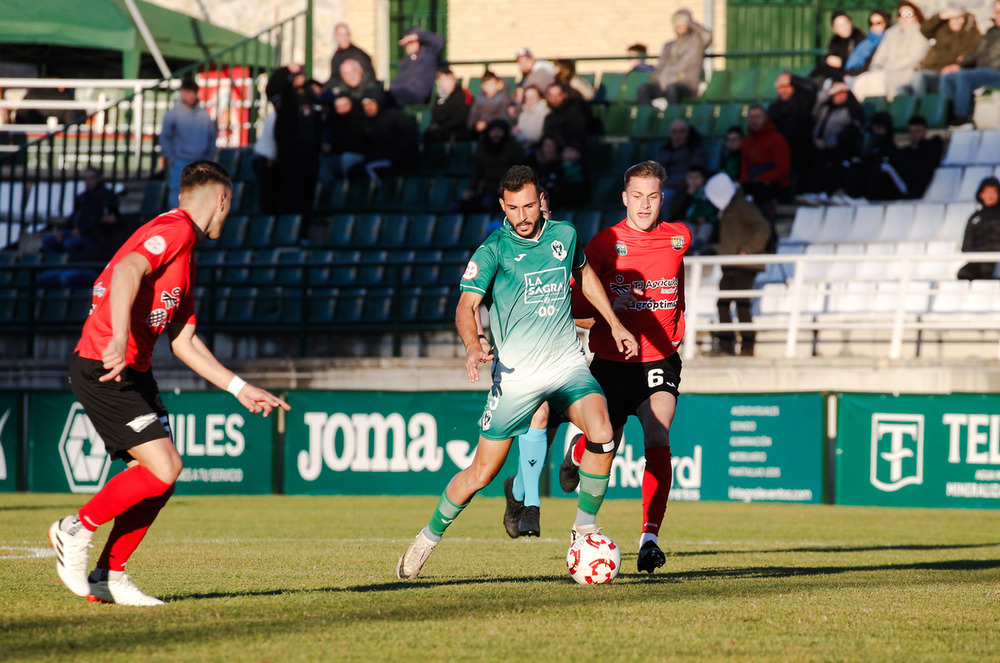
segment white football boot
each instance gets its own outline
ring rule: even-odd
[[[588,534],[597,533],[600,531],[596,524],[580,525],[573,525],[571,532],[571,543],[575,542],[579,538]]]
[[[164,605],[163,601],[154,597],[144,594],[124,572],[108,572],[106,578],[96,581],[91,581],[89,585],[90,593],[87,599],[92,602],[111,603],[121,605],[142,607]]]
[[[57,572],[60,579],[69,590],[78,596],[88,597],[90,589],[87,576],[88,561],[92,535],[82,524],[77,523],[71,526],[67,523],[70,532],[62,530],[62,524],[65,518],[52,523],[48,531],[48,537],[57,557]]]
[[[417,578],[423,565],[433,550],[436,546],[438,542],[433,541],[425,535],[422,529],[409,545],[397,564],[397,574],[398,578],[411,580]]]

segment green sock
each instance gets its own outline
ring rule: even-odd
[[[456,505],[449,499],[445,490],[442,495],[435,509],[427,528],[430,532],[439,539],[448,527],[467,505]]]
[[[595,516],[598,512],[602,503],[607,490],[610,478],[610,474],[606,475],[596,475],[581,471],[580,474],[580,480],[578,502],[578,509],[584,513]]]

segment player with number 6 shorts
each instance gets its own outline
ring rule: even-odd
[[[462,293],[456,312],[456,326],[467,351],[466,369],[470,382],[479,381],[479,364],[492,360],[492,385],[480,423],[479,441],[471,465],[451,478],[427,526],[417,534],[396,565],[400,579],[415,579],[442,535],[476,493],[490,483],[504,464],[513,438],[527,431],[533,414],[547,400],[587,434],[589,441],[581,457],[578,506],[573,536],[597,531],[596,516],[607,489],[615,444],[605,398],[588,367],[570,310],[570,276],[581,282],[581,292],[607,325],[611,341],[625,358],[635,355],[635,339],[620,323],[587,260],[572,224],[541,218],[538,177],[529,166],[513,166],[501,181],[501,207],[507,221],[490,235],[472,256],[461,282]],[[492,352],[482,346],[475,314],[488,293],[493,295],[489,313],[494,342]]]
[[[590,347],[595,356],[590,369],[606,395],[616,444],[621,442],[624,425],[630,415],[635,415],[642,425],[646,460],[642,485],[643,521],[637,569],[651,573],[666,562],[657,537],[664,517],[672,479],[669,429],[676,409],[682,361],[676,351],[684,335],[683,258],[691,243],[691,232],[685,224],[659,221],[664,170],[659,163],[648,161],[632,166],[625,174],[623,198],[627,217],[617,224],[598,233],[586,246],[585,253],[622,322],[640,343],[638,356],[626,357],[615,351],[607,326],[583,298],[574,291],[573,309],[579,325],[590,328]],[[580,462],[587,440],[584,434],[570,444],[560,468],[560,486],[568,492],[574,490],[580,481]]]

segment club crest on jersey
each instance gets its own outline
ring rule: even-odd
[[[553,256],[558,260],[563,260],[566,258],[567,254],[566,250],[563,244],[559,240],[554,240],[551,244],[551,248]]]
[[[151,311],[147,319],[147,322],[150,327],[154,329],[159,328],[164,326],[167,320],[167,311],[164,309],[156,309]]]
[[[622,241],[615,241],[615,251],[617,255],[621,256],[625,256],[628,252],[626,244]]]
[[[143,245],[145,249],[154,255],[159,255],[163,253],[166,248],[166,241],[162,236],[156,235],[146,240]]]
[[[671,239],[672,248],[676,250],[680,250],[684,248],[684,236],[673,236]]]
[[[465,280],[469,280],[473,279],[477,276],[479,268],[476,262],[470,261],[467,266],[462,278]]]

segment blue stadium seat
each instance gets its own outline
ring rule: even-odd
[[[277,217],[272,240],[274,246],[297,246],[301,238],[301,232],[303,219],[301,215],[297,214],[284,214]]]
[[[421,289],[420,299],[417,316],[419,321],[425,323],[440,323],[453,320],[455,313],[454,307],[449,310],[448,301],[449,288],[445,286],[431,286]]]
[[[384,251],[369,250],[361,252],[360,259],[357,275],[357,282],[366,287],[377,286],[386,283],[388,253]]]
[[[363,317],[363,310],[367,292],[364,288],[350,288],[352,289],[341,290],[336,305],[335,321],[339,324],[354,324],[360,322]]]
[[[404,181],[400,199],[399,208],[405,211],[418,211],[426,208],[428,197],[428,192],[435,178],[421,177],[410,177]]]
[[[421,287],[405,287],[397,292],[396,298],[399,309],[399,321],[404,324],[416,322],[418,315],[418,310]]]
[[[253,309],[253,322],[257,324],[265,323],[272,324],[289,321],[283,319],[285,301],[299,301],[299,296],[286,296],[283,288],[273,286],[257,287]]]
[[[413,266],[412,277],[407,281],[415,285],[437,285],[440,281],[442,252],[438,250],[425,250],[416,252],[414,259],[415,263]]]
[[[255,287],[245,286],[226,288],[227,292],[222,301],[220,321],[230,324],[246,324],[255,321],[254,308],[259,290]]]
[[[166,200],[167,196],[167,182],[160,180],[156,181],[150,181],[146,183],[143,192],[143,197],[139,209],[140,220],[144,222],[162,213],[168,209]]]
[[[308,252],[302,249],[289,247],[277,248],[275,278],[275,284],[292,287],[301,285],[304,277],[303,264],[313,252]]]
[[[407,229],[405,246],[413,248],[431,246],[434,234],[434,227],[436,223],[436,215],[432,214],[416,214],[410,216],[409,225]]]
[[[361,251],[352,250],[350,251],[337,251],[331,257],[330,263],[327,269],[328,274],[326,283],[336,286],[348,286],[358,283],[358,267],[361,260]],[[310,276],[310,284],[315,283]]]
[[[450,151],[449,164],[449,172],[455,175],[468,176],[474,166],[477,149],[477,143],[474,141],[460,141],[453,144]]]
[[[230,174],[234,177],[239,168],[241,160],[242,152],[241,148],[220,148],[215,160],[221,165],[228,170]]]
[[[500,215],[498,210],[497,214],[480,213],[466,215],[459,241],[460,246],[476,248],[480,245],[486,237],[486,229],[495,217]]]
[[[362,316],[362,321],[367,324],[378,324],[383,325],[392,322],[393,289],[389,288],[383,287],[381,288],[369,288],[363,305]]]
[[[61,288],[44,291],[39,291],[39,295],[36,299],[35,319],[42,324],[61,324],[67,322],[68,305],[70,294],[70,289]]]
[[[429,211],[440,212],[446,211],[458,198],[457,190],[459,186],[459,180],[445,176],[438,176],[433,179],[427,194],[426,207]]]
[[[328,325],[334,323],[339,296],[339,290],[336,288],[318,288],[311,291],[307,299],[307,309],[306,318],[308,323],[315,325]]]
[[[366,179],[351,179],[347,181],[344,202],[345,208],[352,211],[365,209],[370,206],[373,195],[373,185],[371,181]]]
[[[264,249],[255,249],[251,263],[250,276],[249,281],[258,287],[275,284],[277,276],[278,249],[270,248]]]
[[[383,221],[382,214],[366,213],[356,215],[354,230],[351,242],[352,245],[369,247],[376,245],[380,232]]]
[[[336,263],[336,259],[338,252],[331,250],[314,250],[306,253],[306,260],[307,266],[304,273],[308,287],[327,286],[333,282],[334,276],[332,271]]]
[[[382,179],[375,188],[372,200],[372,206],[382,211],[399,209],[401,205],[401,200],[403,185],[406,178],[395,176],[390,176]]]
[[[327,230],[324,246],[335,248],[346,246],[351,243],[354,230],[355,220],[355,215],[348,213],[336,213],[331,218]]]
[[[265,248],[273,246],[273,237],[276,221],[274,216],[270,215],[256,215],[251,217],[247,228],[244,246],[251,248]]]
[[[432,243],[434,246],[442,249],[459,245],[459,239],[462,231],[462,227],[464,220],[461,214],[452,213],[448,214],[438,214],[435,226]]]
[[[255,251],[248,249],[228,249],[225,255],[225,261],[221,266],[221,282],[230,285],[240,285],[250,283],[250,267],[253,263]]]
[[[249,217],[245,215],[235,215],[228,218],[223,226],[222,233],[218,240],[206,242],[205,244],[206,248],[238,248],[244,246],[246,239],[246,234],[249,223]]]

